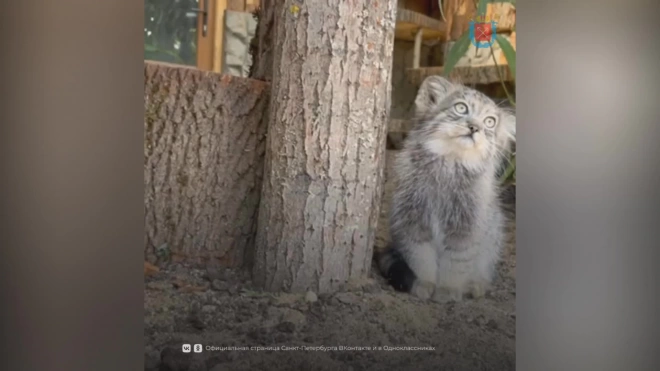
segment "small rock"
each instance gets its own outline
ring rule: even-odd
[[[202,303],[201,302],[197,300],[194,300],[189,303],[189,311],[191,312],[198,313],[200,312],[202,307]]]
[[[189,269],[186,267],[180,264],[178,264],[175,268],[174,270],[177,275],[181,276],[185,276],[189,273]]]
[[[236,295],[238,292],[238,287],[236,286],[230,286],[228,290],[228,292],[232,295]]]
[[[183,353],[180,348],[167,347],[161,351],[160,356],[160,370],[167,371],[182,371],[190,369],[192,361],[192,353]]]
[[[195,329],[202,330],[206,327],[206,325],[202,319],[199,312],[195,311],[190,313],[188,317],[188,321]]]
[[[207,267],[204,277],[209,281],[212,282],[216,280],[224,280],[224,276],[220,270],[214,267]]]
[[[266,312],[265,317],[273,321],[279,322],[281,319],[283,315],[282,309],[275,307],[269,307]]]
[[[395,299],[394,297],[390,295],[385,293],[382,293],[373,297],[376,303],[380,303],[381,306],[386,308],[391,306],[395,303]]]
[[[493,330],[497,330],[499,326],[495,320],[491,319],[486,323],[486,327]]]
[[[144,263],[144,274],[145,276],[149,276],[154,275],[160,271],[160,269],[156,266],[146,261]]]
[[[352,279],[348,281],[344,287],[345,291],[350,291],[361,292],[359,291],[370,293],[380,291],[380,286],[379,282],[375,280],[370,278],[364,279]]]
[[[292,335],[291,333],[281,332],[274,334],[269,342],[278,344],[277,343],[281,344],[286,343],[291,339]]]
[[[201,285],[197,285],[187,284],[184,282],[179,282],[183,284],[177,285],[175,284],[176,287],[183,292],[190,293],[200,293],[205,291],[208,290],[209,286],[208,284]]]
[[[305,315],[301,312],[297,310],[287,308],[269,307],[265,316],[267,320],[263,322],[267,326],[275,326],[273,327],[281,326],[290,326],[288,325],[281,325],[285,322],[291,323],[294,327],[294,331],[296,328],[300,329],[305,325],[307,321]]]
[[[216,311],[216,306],[214,305],[204,305],[201,309],[202,312],[207,313],[212,313]]]
[[[291,333],[295,332],[296,326],[291,322],[282,322],[276,326],[276,329],[279,331],[287,333]]]
[[[360,300],[360,298],[354,294],[349,292],[344,292],[346,293],[339,293],[335,295],[335,298],[340,302],[349,305],[358,303]]]
[[[283,293],[273,297],[271,302],[273,305],[280,306],[289,306],[295,303],[300,299],[300,295],[295,294]]]
[[[161,353],[149,346],[145,351],[145,364],[144,369],[147,370],[157,370],[160,363],[160,354]]]
[[[381,286],[377,282],[373,282],[373,283],[368,284],[363,287],[363,291],[366,293],[370,293],[373,294],[381,292],[382,290]]]
[[[306,322],[306,318],[304,314],[299,311],[291,309],[289,309],[284,311],[283,315],[281,320],[284,322],[289,322],[293,323],[296,327],[300,327],[304,326]]]
[[[174,288],[173,284],[169,282],[157,281],[153,282],[150,282],[146,284],[147,288],[152,290],[163,291],[170,290]]]
[[[308,291],[305,296],[305,301],[311,303],[318,301],[318,297],[317,296],[314,292],[310,291]]]
[[[341,289],[344,291],[356,291],[361,290],[361,289],[365,282],[365,280],[359,279],[354,279],[356,278],[348,280],[346,283],[343,284]]]
[[[319,300],[323,302],[327,302],[331,300],[332,299],[332,295],[330,294],[324,293],[326,294],[322,294],[318,295]]]
[[[213,280],[211,286],[214,290],[219,291],[226,291],[229,289],[229,285],[228,283],[218,279],[214,279],[216,280]]]
[[[234,271],[229,269],[226,269],[222,271],[222,279],[228,281],[234,279],[236,275]]]

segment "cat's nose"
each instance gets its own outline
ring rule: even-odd
[[[468,127],[472,134],[477,132],[481,129],[480,128],[477,124],[472,123],[468,123]]]

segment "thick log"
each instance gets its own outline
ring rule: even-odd
[[[263,114],[268,101],[268,84],[259,81],[202,71],[192,68],[145,62],[145,153],[144,162],[145,196],[145,260],[155,264],[167,260],[184,260],[194,263],[211,263],[226,266],[239,266],[244,263],[245,253],[253,248],[256,216],[260,193],[266,130]]]
[[[267,290],[301,291],[312,290],[321,293],[334,291],[350,279],[362,279],[369,274],[380,205],[387,123],[390,108],[391,76],[396,0],[372,1],[367,0],[341,1],[310,0],[303,2],[286,0],[275,4],[274,61],[268,139],[258,225],[253,282]]]

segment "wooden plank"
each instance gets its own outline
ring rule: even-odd
[[[246,0],[245,11],[248,12],[253,13],[260,5],[260,1],[258,0]]]
[[[398,11],[405,9],[413,11],[422,14],[428,15],[429,5],[429,0],[398,0],[397,5]],[[436,2],[438,0],[430,0]]]
[[[237,11],[245,11],[246,4],[246,0],[227,0],[227,8],[228,10]]]
[[[216,0],[214,12],[215,20],[214,25],[213,60],[213,71],[219,73],[222,71],[222,65],[224,50],[223,46],[224,38],[224,13],[227,8],[227,0]]]
[[[206,35],[203,31],[203,22],[204,18],[202,14],[198,14],[197,21],[197,68],[206,71],[213,71],[214,54],[215,20],[215,15],[214,2],[211,0],[205,0],[200,3],[200,8],[207,12],[207,24]]]
[[[421,27],[423,30],[423,40],[439,39],[443,38],[446,26],[444,22],[410,10],[399,8],[397,11],[397,20],[395,30],[395,39],[414,41],[417,32]]]
[[[489,3],[487,6],[486,20],[493,20],[497,22],[496,29],[496,33],[505,33],[512,32],[515,28],[516,16],[516,12],[515,5],[510,3],[502,2],[500,3]]]
[[[495,66],[486,66],[484,67],[455,67],[450,74],[449,79],[453,81],[468,85],[469,84],[487,84],[500,82],[499,74],[503,76],[505,82],[515,80],[507,66],[499,66],[499,73]],[[419,85],[427,77],[433,75],[443,75],[444,67],[427,67],[415,69],[410,68],[405,71],[408,79],[412,84]]]
[[[412,68],[419,68],[420,66],[421,52],[423,33],[424,28],[420,28],[419,30],[418,28],[415,38],[414,45],[413,64]]]
[[[469,21],[473,18],[476,11],[475,0],[444,0],[443,3],[445,16],[447,21],[446,30],[446,40],[456,40],[466,32],[469,30]]]

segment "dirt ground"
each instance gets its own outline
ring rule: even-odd
[[[393,291],[378,274],[374,265],[370,278],[360,282],[351,282],[341,291],[332,295],[263,293],[252,287],[249,272],[241,271],[190,268],[183,265],[172,266],[145,278],[145,370],[172,371],[176,370],[229,371],[256,370],[438,370],[485,370],[502,371],[515,369],[515,238],[508,246],[498,269],[498,276],[490,292],[480,300],[467,299],[458,303],[440,304],[422,301],[408,294]],[[200,353],[182,353],[182,344],[203,344],[204,350]],[[380,247],[385,241],[387,231],[382,229],[375,243]],[[343,349],[339,347],[370,347],[370,349]],[[270,350],[258,350],[252,347],[274,348]],[[515,235],[515,226],[511,225],[510,234]],[[385,188],[385,199],[392,189]],[[417,347],[423,349],[400,349],[403,347]],[[383,208],[383,221],[388,210]],[[236,347],[233,351],[222,347]]]

